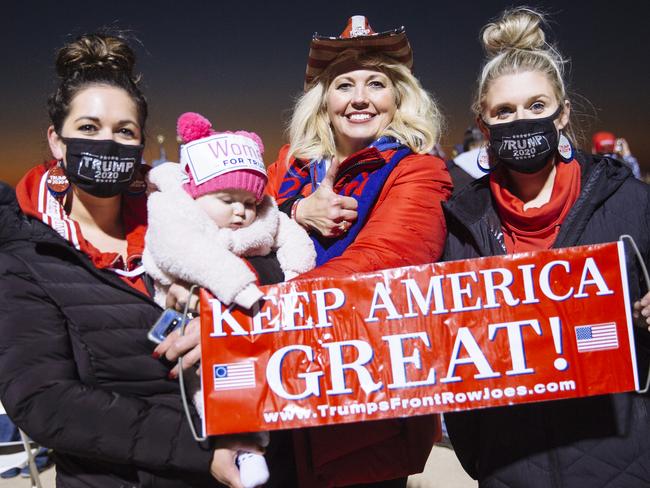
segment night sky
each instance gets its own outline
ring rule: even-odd
[[[442,141],[446,150],[461,140],[464,129],[473,121],[470,106],[483,55],[477,36],[482,25],[514,2],[446,0],[411,1],[231,2],[186,0],[182,1],[134,2],[4,1],[0,24],[2,70],[0,78],[0,179],[14,184],[28,168],[50,157],[45,135],[48,124],[46,99],[55,86],[54,59],[56,50],[67,40],[106,25],[130,30],[139,40],[137,69],[143,76],[143,88],[149,100],[147,161],[157,157],[156,134],[163,134],[169,159],[176,159],[175,122],[180,112],[196,111],[208,116],[216,130],[248,129],[258,132],[266,144],[265,162],[272,163],[285,140],[284,129],[294,98],[301,93],[311,34],[339,35],[351,14],[366,14],[376,32],[405,25],[415,58],[414,72],[427,90],[435,94],[448,123]],[[582,128],[590,139],[592,131],[606,129],[626,138],[644,170],[650,172],[650,98],[648,8],[647,1],[569,1],[561,2],[527,2],[551,13],[553,36],[563,54],[572,60],[568,77],[574,110],[582,113]]]

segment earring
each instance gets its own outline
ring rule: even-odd
[[[563,162],[568,163],[572,161],[574,157],[574,149],[569,139],[560,131],[560,134],[558,142],[558,153]]]
[[[145,193],[147,189],[147,183],[145,178],[145,174],[143,165],[141,164],[136,168],[135,173],[127,189],[128,195],[132,196],[136,196]]]
[[[59,163],[48,170],[47,174],[46,183],[48,190],[52,196],[58,199],[62,198],[70,189],[70,183],[62,167],[62,163],[60,160]]]
[[[476,162],[477,166],[483,173],[489,173],[493,170],[490,166],[489,144],[480,147]]]

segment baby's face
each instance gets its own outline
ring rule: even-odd
[[[219,228],[230,228],[234,230],[248,226],[255,220],[257,211],[256,199],[253,193],[246,190],[236,189],[230,189],[209,193],[196,198],[196,201],[199,205]]]

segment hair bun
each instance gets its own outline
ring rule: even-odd
[[[81,71],[93,70],[122,72],[131,78],[135,62],[135,54],[125,41],[119,37],[100,34],[89,34],[80,37],[60,49],[57,56],[56,65],[57,74],[63,78],[68,78]]]
[[[544,22],[544,18],[542,14],[527,8],[522,7],[505,11],[500,19],[485,26],[482,32],[482,41],[487,54],[491,57],[495,56],[504,51],[515,49],[524,50],[542,49],[546,44],[545,34],[541,27]]]

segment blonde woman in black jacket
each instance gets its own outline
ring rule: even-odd
[[[615,241],[623,234],[633,235],[646,263],[650,262],[650,187],[640,182],[618,161],[577,153],[573,154],[562,134],[571,134],[570,111],[562,74],[563,61],[558,52],[546,43],[541,27],[542,17],[530,9],[521,8],[505,13],[501,19],[484,27],[483,38],[488,57],[480,79],[475,111],[491,147],[482,163],[492,173],[470,184],[444,206],[449,232],[444,258],[450,260]],[[455,451],[465,470],[484,488],[561,488],[650,487],[650,401],[646,395],[628,393],[487,409],[444,416]],[[634,329],[641,371],[647,371],[650,335],[643,325]],[[645,292],[637,263],[630,257],[628,264],[631,296],[637,301]],[[530,144],[521,148],[522,140]]]

